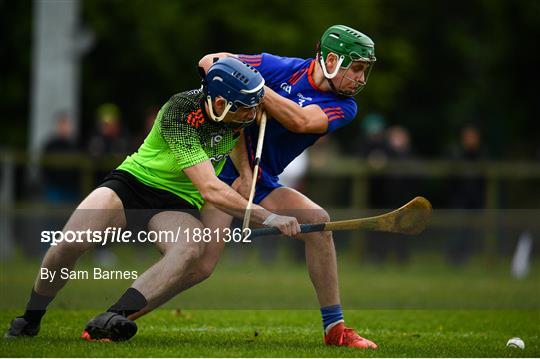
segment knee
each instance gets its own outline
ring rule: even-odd
[[[318,246],[325,245],[323,246],[333,245],[332,232],[326,231],[319,232],[307,233],[299,237],[306,243],[311,245],[314,244]],[[325,223],[331,221],[330,216],[327,211],[321,208],[309,210],[309,215],[304,220],[308,223]]]
[[[99,187],[90,193],[79,205],[76,209],[83,210],[88,210],[86,209],[95,210],[97,209],[102,210],[114,210],[123,209],[123,204],[121,200],[117,194],[112,189],[105,187]]]
[[[52,255],[64,258],[78,258],[86,252],[91,248],[84,243],[72,242],[73,243],[66,242],[62,242],[52,247],[49,250]]]
[[[209,278],[212,274],[214,270],[216,263],[216,261],[203,258],[202,258],[198,264],[196,266],[194,270],[196,277],[201,281]]]
[[[119,210],[124,208],[122,202],[120,198],[114,191],[111,190],[104,194],[105,197],[106,209],[113,210]]]
[[[166,252],[166,255],[171,255],[177,258],[183,258],[186,264],[190,265],[196,262],[201,258],[204,251],[204,246],[200,243],[193,243],[190,242],[186,243],[182,243],[181,245],[177,245],[172,248]]]
[[[327,211],[321,208],[317,208],[319,209],[310,210],[308,215],[307,222],[310,223],[323,223],[328,222],[330,221],[330,217]]]
[[[186,257],[189,263],[194,263],[200,260],[204,252],[204,245],[200,243],[191,243],[187,246],[186,251]]]

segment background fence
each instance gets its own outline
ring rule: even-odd
[[[450,238],[461,235],[459,231],[464,229],[475,230],[474,238],[468,239],[480,243],[475,246],[488,263],[492,263],[502,256],[509,257],[513,252],[513,246],[520,234],[530,230],[534,234],[538,234],[540,213],[535,204],[540,203],[540,164],[531,162],[517,162],[491,161],[472,163],[461,161],[431,160],[389,161],[376,168],[358,157],[341,157],[327,161],[312,160],[304,177],[302,188],[303,192],[326,209],[334,219],[347,219],[373,215],[396,208],[417,195],[422,195],[431,200],[434,206],[434,213],[425,237]],[[94,188],[100,176],[119,164],[123,158],[112,156],[95,158],[84,154],[68,154],[46,155],[34,162],[26,153],[2,151],[1,155],[2,181],[2,247],[3,257],[7,257],[17,237],[12,223],[15,216],[21,220],[37,216],[54,216],[66,219],[79,201]],[[477,194],[485,200],[479,208],[456,208],[445,200],[454,196],[446,184],[454,178],[481,178],[484,193]],[[28,181],[28,173],[34,173],[34,178],[41,179],[40,172],[53,170],[59,176],[69,175],[76,183],[79,195],[70,201],[50,201],[44,194],[43,182],[37,181]],[[393,194],[393,201],[382,205],[370,203],[370,198],[381,196],[377,191],[379,182],[390,179],[389,186],[395,185],[392,191],[402,191],[400,195]],[[352,231],[336,234],[337,238],[349,239],[354,252],[364,251],[366,236],[363,232]]]

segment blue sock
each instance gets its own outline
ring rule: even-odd
[[[327,306],[329,307],[324,307],[319,310],[321,310],[323,325],[323,329],[327,330],[326,329],[329,325],[339,321],[343,321],[343,315],[342,308],[340,304],[336,304],[338,305]]]

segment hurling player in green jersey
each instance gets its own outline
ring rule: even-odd
[[[82,201],[65,226],[63,233],[82,232],[81,241],[62,241],[50,247],[43,260],[40,272],[35,282],[24,314],[12,321],[6,337],[34,336],[38,334],[40,323],[48,305],[68,280],[61,272],[72,270],[80,256],[88,250],[99,244],[89,240],[100,232],[104,235],[110,228],[145,229],[152,231],[169,231],[176,234],[176,238],[154,243],[162,255],[160,260],[140,275],[117,301],[105,312],[92,319],[81,334],[84,339],[121,341],[130,339],[138,331],[134,319],[158,307],[182,291],[202,280],[192,280],[191,267],[205,251],[205,242],[192,239],[195,229],[203,229],[203,222],[212,214],[204,211],[205,203],[236,217],[242,217],[248,201],[217,177],[228,154],[240,160],[247,155],[234,153],[243,146],[235,146],[240,137],[240,129],[254,121],[264,93],[264,80],[258,71],[238,59],[228,58],[215,62],[206,75],[201,89],[176,94],[162,107],[148,136],[137,152],[131,155]],[[300,232],[299,224],[294,217],[276,215],[258,206],[253,206],[252,222],[279,228],[283,234],[291,236]],[[43,271],[58,274],[54,277],[43,277]]]

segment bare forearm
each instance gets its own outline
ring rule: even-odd
[[[245,140],[243,130],[237,144],[233,150],[230,154],[230,157],[234,165],[241,177],[251,178],[252,174],[252,170],[250,166],[247,151],[245,144]]]
[[[184,173],[189,177],[192,182],[199,191],[205,201],[211,203],[216,207],[229,214],[238,218],[242,218],[248,203],[249,202],[229,186],[217,178],[213,167],[210,160],[205,161],[184,169]],[[255,223],[263,223],[271,213],[259,206],[253,206],[254,211],[252,217]]]
[[[268,87],[265,87],[264,107],[269,116],[279,121],[287,129],[294,132],[303,132],[303,129],[306,127],[307,121],[300,106],[294,102],[286,98],[281,96]]]
[[[203,195],[205,199],[219,209],[235,217],[239,218],[243,218],[248,201],[245,199],[230,187],[219,180],[220,184],[216,184],[207,189]],[[262,207],[254,204],[252,206],[252,213],[251,218],[254,223],[262,224],[264,221],[271,213]]]

